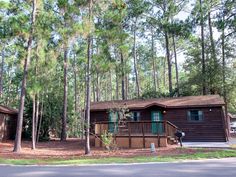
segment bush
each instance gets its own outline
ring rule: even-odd
[[[103,143],[104,144],[106,149],[109,150],[111,150],[114,146],[115,148],[115,144],[113,142],[113,134],[106,131],[102,134],[101,135],[101,139]]]

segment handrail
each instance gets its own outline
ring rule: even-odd
[[[168,125],[169,124],[170,125],[174,128],[179,129],[177,126],[172,123],[168,121],[166,121]]]
[[[156,123],[160,123],[162,124],[164,129],[163,128],[164,132],[162,133],[164,133],[168,136],[167,132],[168,134],[167,128],[168,126],[173,127],[171,128],[175,130],[171,130],[175,132],[179,129],[177,126],[170,122],[165,120],[157,121],[148,121],[144,120],[146,121],[124,121],[128,124],[126,125],[133,124],[145,124],[150,123],[148,124]],[[102,125],[106,125],[115,124],[119,122],[113,122],[103,121],[99,121],[101,122],[96,122],[93,124],[97,125],[95,124]]]
[[[136,124],[143,123],[162,123],[167,122],[163,120],[161,121],[126,121],[124,122],[131,123],[135,123],[133,124],[138,123]],[[118,122],[108,121],[100,121],[98,122],[93,123],[96,124],[107,124],[116,123]],[[174,125],[173,123],[172,125]]]
[[[112,129],[114,138],[121,136],[127,136],[129,139],[129,147],[131,147],[131,139],[132,137],[136,137],[138,136],[143,138],[143,143],[144,143],[143,147],[145,147],[145,138],[150,136],[159,138],[163,136],[167,138],[167,140],[177,140],[177,138],[175,135],[176,131],[180,129],[175,125],[167,120],[155,121],[143,120],[145,121],[122,121],[126,123],[121,125],[120,126],[119,122],[110,122],[106,121],[96,122],[94,123],[95,125],[94,129],[95,133],[98,137],[103,133],[106,131],[110,132],[110,129]],[[110,124],[115,124],[113,125]],[[159,144],[159,139],[158,142]]]

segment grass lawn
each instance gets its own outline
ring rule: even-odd
[[[181,154],[169,156],[160,156],[156,155],[150,156],[146,156],[124,157],[104,157],[100,158],[88,157],[80,157],[68,159],[64,160],[60,158],[38,159],[6,159],[0,158],[0,163],[3,164],[25,165],[41,164],[50,165],[69,165],[90,164],[100,164],[121,163],[132,163],[153,162],[169,162],[185,160],[191,160],[204,159],[217,158],[236,157],[236,150],[218,150],[210,152],[202,152],[200,148],[199,150],[200,151],[193,154]]]

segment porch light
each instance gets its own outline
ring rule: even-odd
[[[166,111],[164,109],[163,114],[166,114]]]

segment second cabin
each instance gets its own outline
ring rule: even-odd
[[[227,131],[228,133],[228,123],[224,111],[224,106],[225,104],[222,98],[218,95],[207,95],[205,96],[192,96],[173,98],[150,99],[128,100],[97,102],[91,104],[91,125],[92,130],[95,134],[95,146],[99,147],[103,145],[99,139],[105,131],[113,134],[114,140],[118,147],[137,148],[141,148],[150,147],[150,143],[155,143],[156,146],[166,146],[169,144],[175,144],[176,142],[175,132],[178,130],[185,132],[184,141],[195,141],[224,142],[228,140]]]

